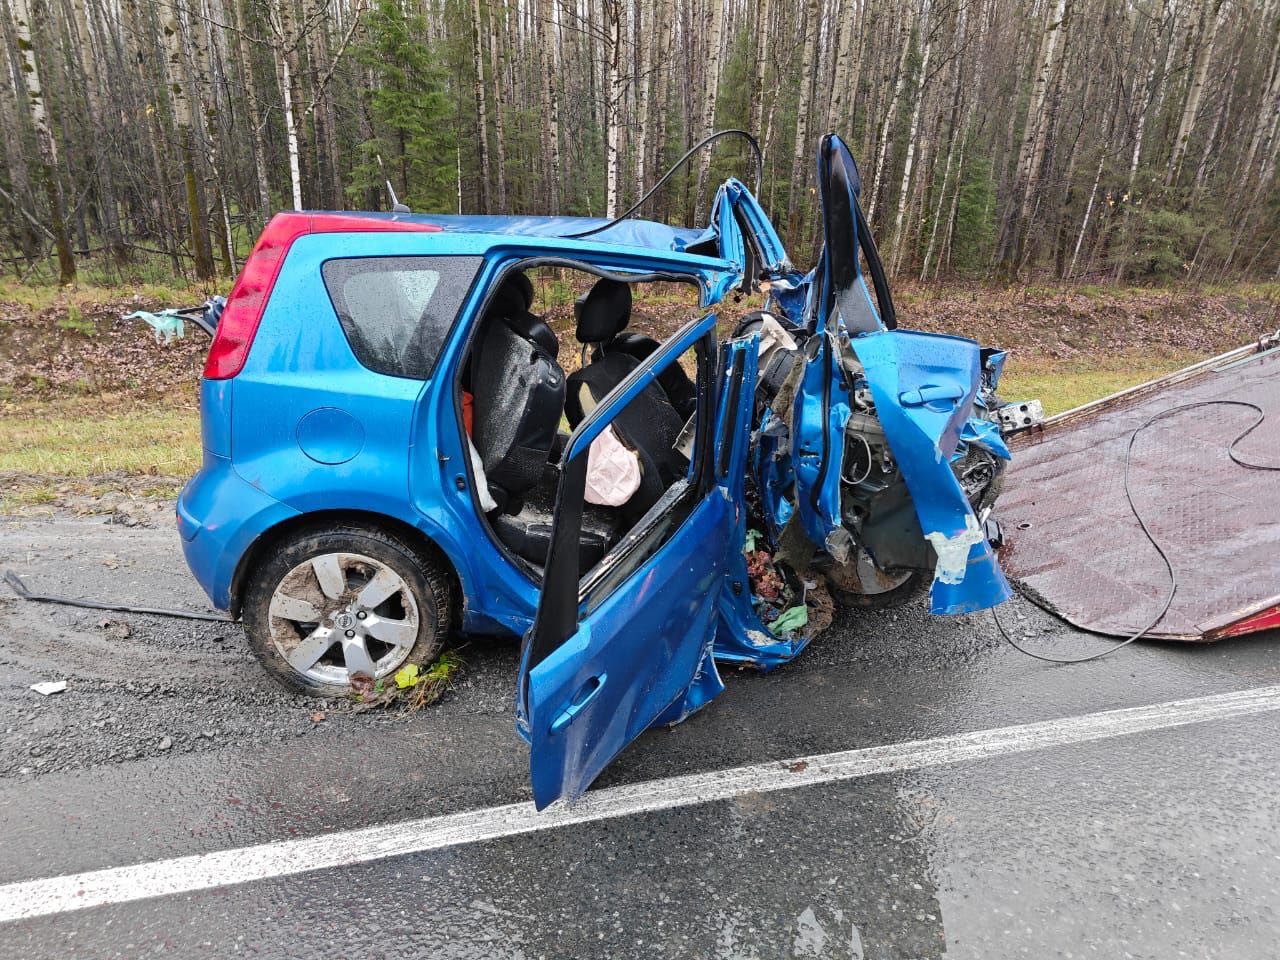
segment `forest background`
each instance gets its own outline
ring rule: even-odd
[[[50,477],[187,473],[199,455],[190,401],[203,343],[160,352],[119,315],[138,306],[183,305],[226,290],[266,219],[278,209],[389,209],[385,178],[415,211],[606,215],[624,210],[688,147],[713,129],[739,126],[757,133],[764,151],[762,199],[799,266],[811,264],[818,241],[813,157],[822,132],[841,131],[860,160],[865,207],[910,325],[973,335],[1014,348],[1012,383],[1061,407],[1280,326],[1280,0],[0,0],[0,260],[0,474],[47,497]],[[720,180],[754,175],[743,145],[728,140],[701,155],[640,213],[685,225],[703,221]],[[544,290],[545,311],[566,310],[565,291]]]

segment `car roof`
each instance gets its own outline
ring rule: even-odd
[[[491,235],[497,237],[517,236],[572,239],[572,235],[604,226],[610,222],[605,218],[558,216],[411,214],[378,212],[332,211],[308,211],[312,216],[346,217],[367,222],[371,220],[387,221],[387,230],[394,230],[397,223],[413,224],[422,228],[438,227],[445,232]],[[653,221],[627,218],[582,240],[597,245],[681,252],[711,236],[713,231],[707,227],[695,228],[677,227]]]

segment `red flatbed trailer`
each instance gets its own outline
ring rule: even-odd
[[[1235,446],[1237,457],[1254,463],[1280,465],[1280,338],[1278,334],[1047,419],[1015,437],[1016,457],[998,508],[1006,539],[1000,560],[1022,591],[1075,626],[1102,634],[1129,637],[1152,621],[1169,595],[1170,579],[1164,563],[1132,513],[1124,489],[1125,460],[1134,431],[1143,428],[1133,443],[1129,468],[1132,499],[1173,566],[1178,585],[1169,611],[1146,635],[1158,639],[1205,642],[1280,627],[1280,472],[1245,468],[1231,459],[1227,447],[1259,414],[1244,405],[1201,406],[1169,414],[1144,427],[1151,418],[1174,407],[1206,401],[1241,401],[1261,407],[1266,419]]]

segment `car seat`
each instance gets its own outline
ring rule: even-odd
[[[495,501],[501,506],[510,498],[530,489],[540,480],[558,427],[565,396],[565,376],[557,361],[558,345],[553,332],[544,322],[529,312],[533,287],[521,272],[504,280],[487,311],[477,345],[472,354],[470,383],[473,394],[473,438]]]
[[[631,292],[628,284],[603,278],[575,303],[576,337],[580,343],[591,346],[592,361],[568,377],[565,411],[570,424],[576,427],[598,404],[642,362],[616,342],[630,318]],[[641,467],[640,487],[622,509],[624,516],[633,523],[649,509],[675,481],[687,474],[688,462],[675,448],[686,419],[677,409],[660,383],[649,383],[610,423],[624,445],[636,452]]]
[[[659,346],[659,342],[652,337],[624,329],[630,323],[631,309],[631,292],[628,285],[619,284],[626,292],[624,296],[619,290],[606,294],[602,291],[599,296],[611,296],[616,298],[613,309],[621,310],[624,314],[620,330],[607,344],[594,346],[591,359],[599,359],[605,351],[628,354],[638,361],[646,360]],[[685,421],[692,416],[696,408],[696,388],[683,368],[677,362],[668,366],[658,375],[657,380],[673,406]],[[601,280],[595,286],[610,285],[615,281]],[[594,286],[580,301],[590,296],[595,290]]]
[[[559,345],[552,328],[530,312],[533,287],[522,272],[506,278],[487,310],[470,366],[470,382],[473,392],[473,437],[496,508],[488,517],[496,536],[517,556],[536,565],[544,565],[549,547],[557,474],[546,467],[555,444],[567,387],[564,373],[557,361]],[[613,510],[586,506],[580,533],[580,568],[584,571],[595,565],[616,539],[618,518]]]

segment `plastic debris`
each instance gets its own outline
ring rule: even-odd
[[[780,614],[770,627],[771,632],[778,634],[788,633],[799,629],[808,623],[808,613],[806,605],[802,603],[787,609]]]
[[[166,308],[157,314],[149,311],[139,310],[125,316],[124,320],[141,319],[153,328],[153,332],[156,342],[171,343],[176,339],[183,339],[185,335],[183,318],[174,308]]]
[[[43,696],[48,696],[66,691],[68,681],[62,680],[60,681],[46,681],[37,683],[30,686],[30,689]]]

